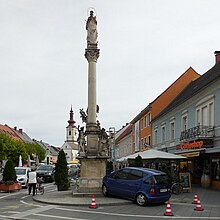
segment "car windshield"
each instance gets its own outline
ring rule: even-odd
[[[36,169],[39,170],[45,170],[52,171],[53,169],[53,167],[51,166],[40,166]]]
[[[25,175],[26,174],[26,170],[24,169],[16,169],[16,175]]]
[[[154,175],[155,181],[156,179],[156,184],[168,184],[168,179],[167,175]]]

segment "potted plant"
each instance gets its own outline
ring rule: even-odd
[[[57,190],[60,191],[68,190],[68,189],[70,185],[68,178],[68,170],[66,158],[65,154],[63,150],[63,148],[59,153],[57,162],[55,166],[55,183],[57,186]]]
[[[0,190],[5,191],[10,191],[19,190],[23,187],[21,185],[17,180],[16,172],[14,166],[14,165],[11,159],[8,159],[8,162],[7,160],[2,176],[3,174],[3,178],[1,182],[0,183]]]

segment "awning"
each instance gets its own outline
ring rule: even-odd
[[[124,157],[119,159],[118,161],[122,161],[130,159],[135,159],[139,154],[142,158],[143,159],[168,159],[172,160],[177,159],[186,159],[186,157],[184,156],[174,154],[152,149],[147,150],[142,152],[138,152],[134,154]]]

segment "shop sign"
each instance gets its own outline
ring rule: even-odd
[[[179,154],[182,156],[189,157],[198,157],[200,154],[200,152],[192,152],[190,153]]]
[[[190,142],[181,144],[180,147],[181,150],[190,149],[196,149],[201,148],[204,144],[204,142],[202,141],[193,141],[195,142]]]

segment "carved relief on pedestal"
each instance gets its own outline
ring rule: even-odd
[[[98,152],[99,156],[108,156],[109,143],[109,139],[107,134],[104,128],[103,127],[100,131],[99,137],[98,148]]]
[[[86,148],[86,143],[85,136],[84,127],[82,127],[78,126],[78,133],[79,133],[77,141],[78,142],[79,150],[79,155],[81,156],[85,156],[86,154],[87,149]]]

